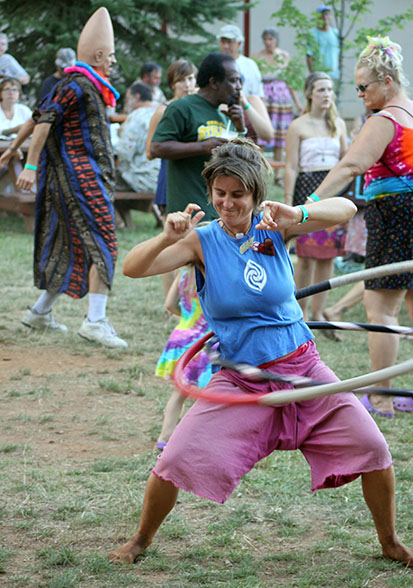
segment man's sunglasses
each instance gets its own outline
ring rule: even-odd
[[[359,92],[364,93],[368,87],[369,86],[373,83],[379,82],[382,80],[374,80],[366,84],[361,84],[355,87],[356,91]]]

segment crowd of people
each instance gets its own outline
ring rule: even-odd
[[[367,237],[363,251],[367,268],[413,258],[412,216],[413,166],[413,102],[407,97],[400,46],[387,38],[373,37],[358,59],[355,71],[356,90],[368,114],[349,145],[345,123],[336,112],[334,93],[338,77],[337,31],[330,24],[331,8],[322,4],[307,55],[308,74],[303,89],[305,107],[284,77],[291,56],[279,46],[278,31],[267,27],[262,34],[264,48],[251,59],[242,54],[244,38],[238,26],[224,24],[217,36],[220,51],[207,54],[198,66],[182,58],[171,63],[165,74],[171,95],[169,101],[161,89],[163,69],[155,62],[145,63],[124,97],[124,121],[116,131],[116,144],[112,142],[107,113],[115,113],[119,94],[108,79],[116,60],[113,28],[108,10],[99,8],[83,27],[76,52],[66,47],[56,52],[56,72],[44,80],[34,112],[20,102],[23,87],[31,78],[7,51],[7,37],[0,33],[0,134],[11,141],[0,162],[4,166],[15,157],[21,144],[31,136],[26,162],[16,184],[22,191],[37,188],[34,263],[34,280],[41,296],[25,311],[22,323],[32,329],[51,329],[63,335],[68,329],[51,312],[62,292],[76,299],[88,295],[89,309],[77,333],[86,340],[122,350],[128,346],[107,319],[106,310],[117,258],[116,229],[132,226],[127,207],[113,201],[116,191],[153,193],[163,221],[159,235],[132,248],[123,263],[123,274],[133,278],[162,274],[167,309],[181,317],[158,362],[156,374],[169,380],[178,357],[209,328],[218,336],[220,353],[228,360],[248,363],[279,373],[294,374],[328,382],[338,381],[334,373],[320,360],[308,325],[307,300],[296,302],[295,289],[331,278],[335,259],[345,248],[344,227],[357,218],[354,232]],[[313,490],[341,486],[361,476],[365,500],[372,515],[384,556],[413,566],[413,552],[399,541],[395,532],[393,468],[388,446],[370,414],[392,418],[396,409],[413,411],[413,399],[392,400],[391,396],[340,394],[307,402],[271,407],[233,407],[196,402],[176,427],[184,400],[175,392],[171,397],[157,444],[162,453],[148,481],[139,531],[132,539],[109,555],[112,563],[133,562],[149,545],[162,522],[174,505],[180,488],[222,503],[256,462],[278,449],[300,449],[311,467]],[[326,292],[315,295],[311,302],[312,319],[336,318],[363,296],[369,323],[395,325],[403,302],[413,320],[413,274],[406,273],[359,284],[337,307],[326,308]],[[255,384],[226,368],[212,375],[206,355],[199,355],[188,378],[196,384],[235,395],[279,389],[274,383]],[[398,335],[370,332],[369,349],[373,371],[394,364],[398,355]],[[274,160],[280,163],[286,150],[285,172],[276,174],[276,182],[284,186],[284,203],[266,200],[269,165],[264,150],[273,150]],[[346,195],[357,177],[365,175],[363,195],[366,205],[361,214]],[[294,239],[297,260],[294,273],[287,242]],[[326,71],[313,71],[322,57]],[[341,338],[333,331],[324,331],[338,343]]]

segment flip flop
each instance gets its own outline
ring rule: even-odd
[[[394,408],[400,411],[413,412],[413,399],[411,396],[410,398],[406,397],[395,397],[393,401],[393,404]]]
[[[161,451],[163,451],[167,444],[167,442],[157,442],[156,445],[157,449]]]
[[[393,419],[394,417],[394,413],[392,412],[387,412],[379,410],[372,406],[369,399],[367,394],[360,399],[360,401],[366,409],[370,414],[376,414],[380,416],[382,416],[389,419]]]

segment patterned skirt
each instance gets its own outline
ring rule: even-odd
[[[285,81],[279,80],[264,82],[264,93],[267,105],[268,113],[274,129],[274,138],[269,143],[259,140],[259,145],[267,145],[271,147],[284,147],[286,134],[289,127],[294,117],[293,112],[293,103],[289,89]]]
[[[301,235],[296,239],[296,252],[298,257],[307,257],[315,259],[332,259],[344,253],[343,246],[345,235],[345,229],[338,225],[326,229],[312,233]],[[317,171],[313,172],[302,172],[298,174],[293,199],[293,206],[304,204],[309,195],[316,190],[316,189],[326,176],[329,171]]]
[[[407,192],[377,199],[368,203],[365,212],[365,217],[367,228],[366,268],[375,267],[385,264],[413,259],[413,196],[412,192]],[[405,273],[366,281],[365,288],[371,290],[381,289],[408,290],[413,289],[413,273]]]

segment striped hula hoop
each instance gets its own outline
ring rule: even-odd
[[[413,272],[413,260],[383,265],[336,277],[330,279],[301,289],[296,292],[296,298],[301,299],[315,294],[321,292],[349,284],[370,279],[380,278],[385,276],[408,272],[409,273]]]

